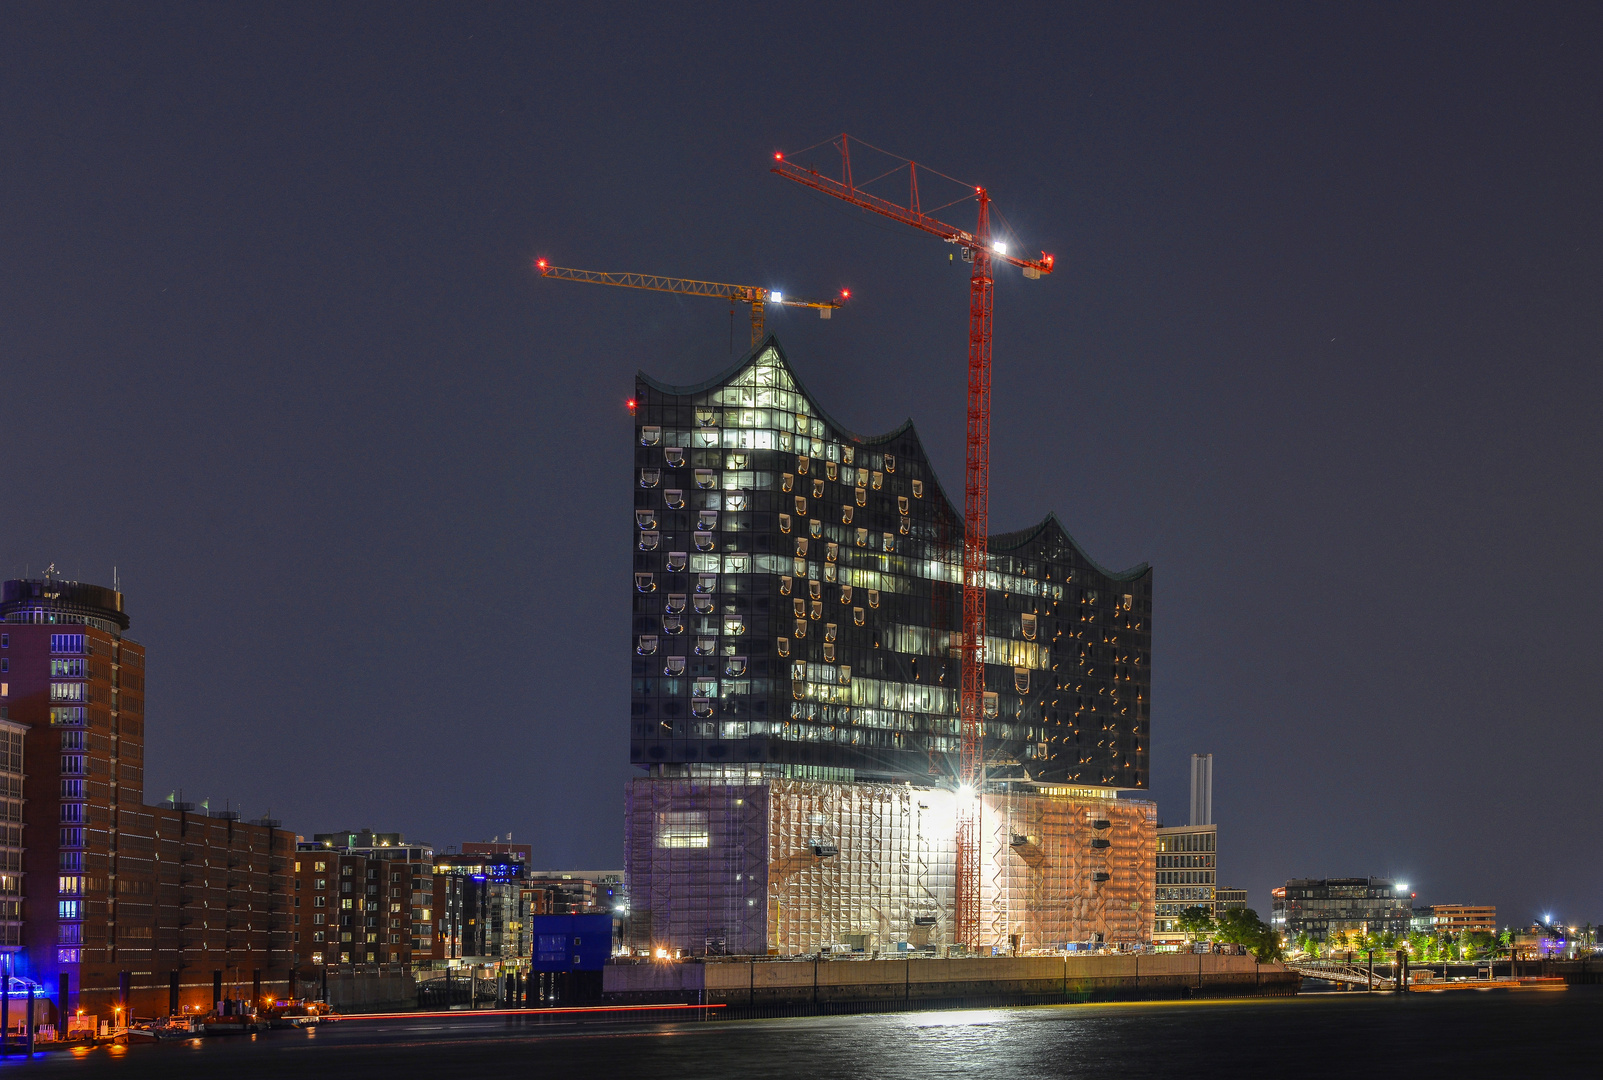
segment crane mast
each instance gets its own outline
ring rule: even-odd
[[[838,298],[823,300],[796,297],[762,287],[710,282],[655,275],[585,270],[554,266],[539,258],[534,265],[542,276],[562,280],[601,284],[679,294],[711,297],[749,305],[751,314],[751,344],[754,348],[763,337],[766,304],[817,309],[821,318],[828,319],[834,310],[841,308],[849,297],[849,291],[843,289]]]
[[[1030,280],[1052,272],[1053,257],[1043,252],[1039,261],[1010,255],[993,242],[990,224],[990,198],[985,188],[972,188],[978,208],[976,229],[970,233],[935,219],[921,210],[917,166],[909,160],[909,205],[902,206],[854,186],[848,138],[844,133],[836,144],[842,159],[841,180],[793,163],[777,152],[771,171],[804,186],[932,234],[961,247],[972,261],[969,326],[964,541],[962,564],[963,617],[960,716],[961,749],[958,773],[955,929],[957,942],[970,950],[978,947],[980,930],[980,862],[979,799],[984,782],[983,749],[988,529],[988,497],[991,399],[992,327],[994,292],[993,261],[998,260],[1019,267]]]

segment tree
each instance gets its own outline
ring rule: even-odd
[[[1212,933],[1216,926],[1206,906],[1196,905],[1182,909],[1178,919],[1179,929],[1187,935],[1188,940],[1193,941],[1198,937]]]
[[[1283,942],[1278,932],[1262,921],[1253,909],[1234,909],[1221,913],[1214,936],[1218,942],[1245,945],[1260,961],[1269,962],[1280,959],[1284,951]]]

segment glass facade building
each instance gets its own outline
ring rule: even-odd
[[[772,335],[731,368],[696,386],[671,386],[640,373],[635,390],[631,761],[657,775],[755,774],[817,780],[910,780],[929,784],[953,776],[959,751],[962,517],[939,483],[911,422],[881,436],[856,435],[825,413],[798,380]],[[1118,573],[1101,568],[1050,515],[1033,527],[990,537],[984,743],[990,777],[1140,790],[1148,785],[1152,572],[1146,564]]]

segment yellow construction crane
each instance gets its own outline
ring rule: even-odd
[[[818,300],[795,297],[762,287],[717,283],[645,274],[593,271],[553,266],[543,259],[537,259],[534,266],[542,276],[563,280],[585,282],[680,294],[712,297],[749,305],[751,312],[751,343],[754,347],[762,338],[764,327],[764,309],[767,304],[818,309],[821,318],[829,319],[833,311],[843,306],[850,293],[843,289],[837,299]]]

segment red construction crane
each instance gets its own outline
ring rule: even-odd
[[[835,144],[841,156],[841,178],[837,180],[775,154],[772,172],[810,188],[939,237],[962,248],[966,260],[972,260],[968,364],[967,441],[965,488],[965,530],[962,573],[963,611],[960,768],[959,772],[956,885],[956,937],[959,944],[971,949],[978,948],[980,928],[980,850],[977,807],[983,780],[984,661],[986,628],[986,591],[993,288],[992,260],[1018,266],[1026,278],[1036,279],[1053,271],[1053,257],[1043,252],[1039,261],[1008,254],[1005,245],[993,241],[990,223],[990,198],[984,187],[971,188],[978,208],[977,226],[971,233],[934,219],[920,208],[917,164],[904,158],[909,174],[910,205],[903,206],[864,191],[853,183],[848,137],[843,133]]]

